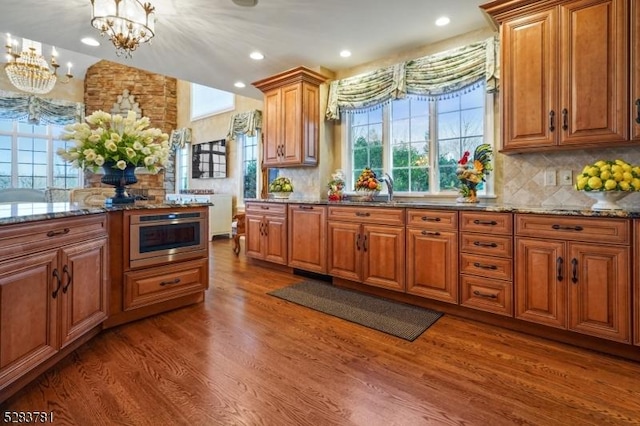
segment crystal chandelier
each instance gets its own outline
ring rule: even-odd
[[[142,3],[137,0],[91,0],[92,8],[92,26],[99,30],[102,36],[107,35],[115,46],[117,55],[131,57],[131,53],[142,43],[147,42],[154,36],[154,28],[155,20],[154,7],[149,3]]]
[[[68,83],[72,77],[71,70],[71,63],[68,63],[68,71],[64,80],[58,78],[57,73],[59,66],[56,61],[57,51],[52,47],[51,65],[48,64],[42,53],[42,47],[41,43],[32,41],[27,39],[22,39],[22,46],[18,49],[18,39],[12,39],[10,34],[7,34],[7,62],[5,66],[5,71],[11,83],[18,89],[25,92],[36,94],[45,94],[50,92],[58,81],[62,83]]]

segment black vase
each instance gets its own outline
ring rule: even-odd
[[[135,197],[129,197],[124,194],[126,185],[134,184],[138,181],[135,175],[135,170],[136,166],[128,163],[124,170],[115,167],[115,162],[105,162],[103,166],[104,174],[101,180],[101,182],[105,184],[115,186],[115,195],[110,199],[112,204],[129,204],[135,201]]]

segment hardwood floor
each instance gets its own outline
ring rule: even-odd
[[[244,255],[233,256],[231,239],[212,241],[211,286],[204,303],[107,330],[68,357],[2,405],[3,411],[53,411],[56,425],[386,425],[579,425],[640,424],[640,364],[446,315],[412,343],[268,296],[267,291],[300,281],[301,277],[248,264]]]

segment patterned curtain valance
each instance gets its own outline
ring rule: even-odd
[[[246,134],[250,136],[256,136],[256,129],[262,127],[262,113],[259,109],[233,115],[230,121],[229,129],[226,138],[229,141],[234,140],[237,133]]]
[[[181,129],[176,129],[171,132],[169,140],[172,149],[185,148],[186,144],[191,143],[192,137],[192,133],[191,128],[179,128]]]
[[[60,100],[42,98],[34,95],[29,95],[13,92],[0,90],[0,119],[26,121],[32,124],[47,124],[64,125],[83,121],[85,107],[83,103],[79,103]]]
[[[462,89],[484,81],[488,92],[497,91],[499,78],[497,52],[497,37],[492,38],[447,51],[398,64],[356,76],[331,82],[326,117],[331,120],[339,119],[340,113],[377,107],[391,100],[403,98],[407,95],[415,95],[419,97],[434,100]]]

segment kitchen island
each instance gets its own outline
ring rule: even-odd
[[[640,286],[639,282],[640,210],[593,210],[582,207],[563,207],[519,206],[488,203],[468,204],[420,201],[329,202],[322,200],[269,200],[247,201],[246,255],[252,259],[286,268],[324,275],[335,284],[462,316],[640,360]]]
[[[97,334],[104,328],[202,301],[208,284],[208,204],[158,205],[153,204],[86,208],[68,203],[7,203],[0,206],[0,402]]]

